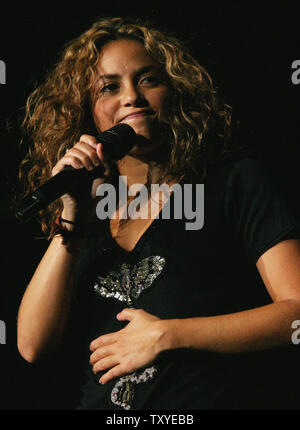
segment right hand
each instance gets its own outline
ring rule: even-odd
[[[80,141],[71,148],[66,153],[57,163],[52,170],[52,177],[61,171],[67,166],[71,166],[75,169],[86,168],[89,172],[101,164],[106,168],[105,175],[108,175],[108,168],[105,162],[103,151],[101,143],[97,142],[96,138],[90,135],[85,134],[80,137]],[[98,186],[102,184],[105,180],[104,178],[97,178],[91,181],[90,188],[85,189],[85,188],[72,191],[72,193],[64,194],[61,198],[63,205],[62,217],[71,221],[78,222],[89,222],[94,214],[96,203],[96,190]]]

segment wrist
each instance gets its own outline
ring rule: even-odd
[[[177,349],[182,348],[203,348],[204,346],[203,340],[205,339],[204,330],[205,325],[201,324],[202,320],[199,316],[199,318],[189,318],[161,320],[159,321],[160,325],[161,335],[159,341],[159,346],[160,352],[167,350]]]
[[[59,214],[52,226],[50,236],[51,238],[60,237],[62,240],[62,244],[66,246],[68,250],[73,251],[79,250],[82,246],[86,237],[87,233],[89,229],[87,224],[80,224],[77,222],[64,219]]]
[[[71,211],[69,211],[64,209],[61,214],[60,217],[60,221],[63,226],[68,230],[70,231],[77,230],[77,228],[83,229],[89,226],[92,220],[92,216],[85,214],[87,213],[81,214],[77,212]]]
[[[180,344],[179,329],[179,323],[178,325],[179,320],[175,319],[169,319],[167,320],[162,320],[158,321],[160,336],[157,344],[158,346],[159,352],[164,352],[162,351],[170,350],[182,347]]]
[[[70,232],[83,233],[88,226],[89,224],[75,220],[71,220],[67,218],[64,218],[61,214],[58,219],[58,224],[64,229]]]

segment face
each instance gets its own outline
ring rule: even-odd
[[[98,130],[102,132],[120,123],[126,123],[132,127],[137,134],[146,138],[150,146],[155,144],[160,118],[164,110],[169,92],[163,73],[159,65],[146,51],[143,45],[137,41],[125,39],[111,42],[104,46],[99,57],[98,70],[100,77],[99,84],[97,88],[95,102],[93,108],[93,117]]]

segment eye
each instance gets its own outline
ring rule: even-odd
[[[150,75],[143,77],[140,81],[140,83],[152,86],[158,85],[160,82],[160,80],[158,76],[154,75]]]
[[[102,93],[106,93],[115,91],[118,87],[119,86],[115,83],[110,83],[105,85],[101,88],[100,92]]]

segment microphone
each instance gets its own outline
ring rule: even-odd
[[[79,186],[83,181],[97,177],[104,177],[104,167],[101,165],[90,171],[86,170],[85,168],[75,169],[71,166],[66,166],[64,169],[38,188],[32,194],[17,205],[15,216],[22,222],[31,220],[36,213],[64,194]],[[103,151],[107,158],[116,161],[120,159],[131,150],[135,143],[136,134],[132,127],[127,124],[123,123],[110,128],[98,136],[99,143],[103,144]]]

